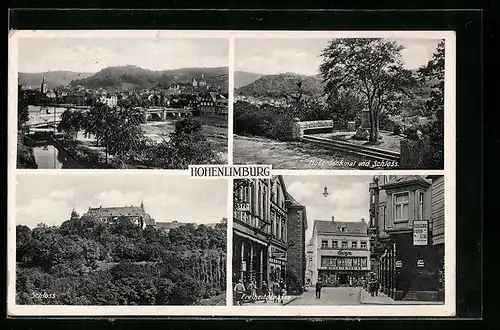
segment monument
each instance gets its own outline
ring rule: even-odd
[[[363,110],[362,113],[362,121],[361,125],[356,131],[354,138],[360,140],[367,140],[368,142],[370,135],[370,114],[369,110]],[[379,133],[378,139],[382,138],[381,137]]]

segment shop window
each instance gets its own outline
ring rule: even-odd
[[[326,240],[322,240],[321,244],[321,248],[323,249],[327,249],[328,247],[328,241]]]
[[[367,249],[367,243],[365,242],[361,242],[360,244],[360,248],[363,249]]]
[[[338,247],[338,243],[335,239],[333,242],[332,240],[332,248],[337,249]]]
[[[357,242],[356,241],[352,241],[351,244],[352,249],[357,249]]]
[[[342,248],[348,248],[348,242],[346,241],[342,241]]]
[[[400,194],[395,194],[394,197],[394,220],[397,221],[407,221],[408,219],[409,202],[409,198],[408,193],[404,193]]]

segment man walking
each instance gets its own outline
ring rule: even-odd
[[[243,297],[244,292],[245,294],[245,290],[246,290],[242,279],[240,279],[236,285],[235,284],[234,291],[236,300],[236,304],[238,305],[242,305]]]
[[[320,280],[319,279],[316,283],[316,299],[320,299],[321,294],[322,284]]]

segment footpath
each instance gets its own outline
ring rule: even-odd
[[[366,304],[389,305],[438,305],[443,304],[442,302],[430,301],[412,301],[394,300],[385,294],[379,292],[378,295],[372,297],[366,290],[362,289],[361,292],[361,296],[360,300],[361,304]]]

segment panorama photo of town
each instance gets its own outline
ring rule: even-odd
[[[440,175],[358,175],[354,176],[318,175],[276,175],[269,179],[234,179],[232,282],[235,306],[279,305],[296,306],[373,305],[444,305],[445,277],[444,251],[445,237],[444,208],[444,176]]]
[[[187,174],[145,176],[140,173],[123,173],[68,174],[52,172],[42,175],[30,173],[17,175],[15,249],[15,297],[17,305],[186,305],[215,306],[226,305],[227,195],[228,188],[226,180],[191,180]],[[168,186],[176,188],[167,191]]]
[[[444,97],[445,43],[444,39],[392,39],[370,38],[308,39],[247,39],[237,38],[235,42],[234,153],[234,164],[272,164],[275,169],[444,169]]]
[[[57,38],[20,38],[18,45],[18,123],[17,167],[47,169],[89,168],[94,169],[106,168],[117,169],[135,168],[186,169],[189,164],[226,164],[228,143],[228,39],[100,38]]]

